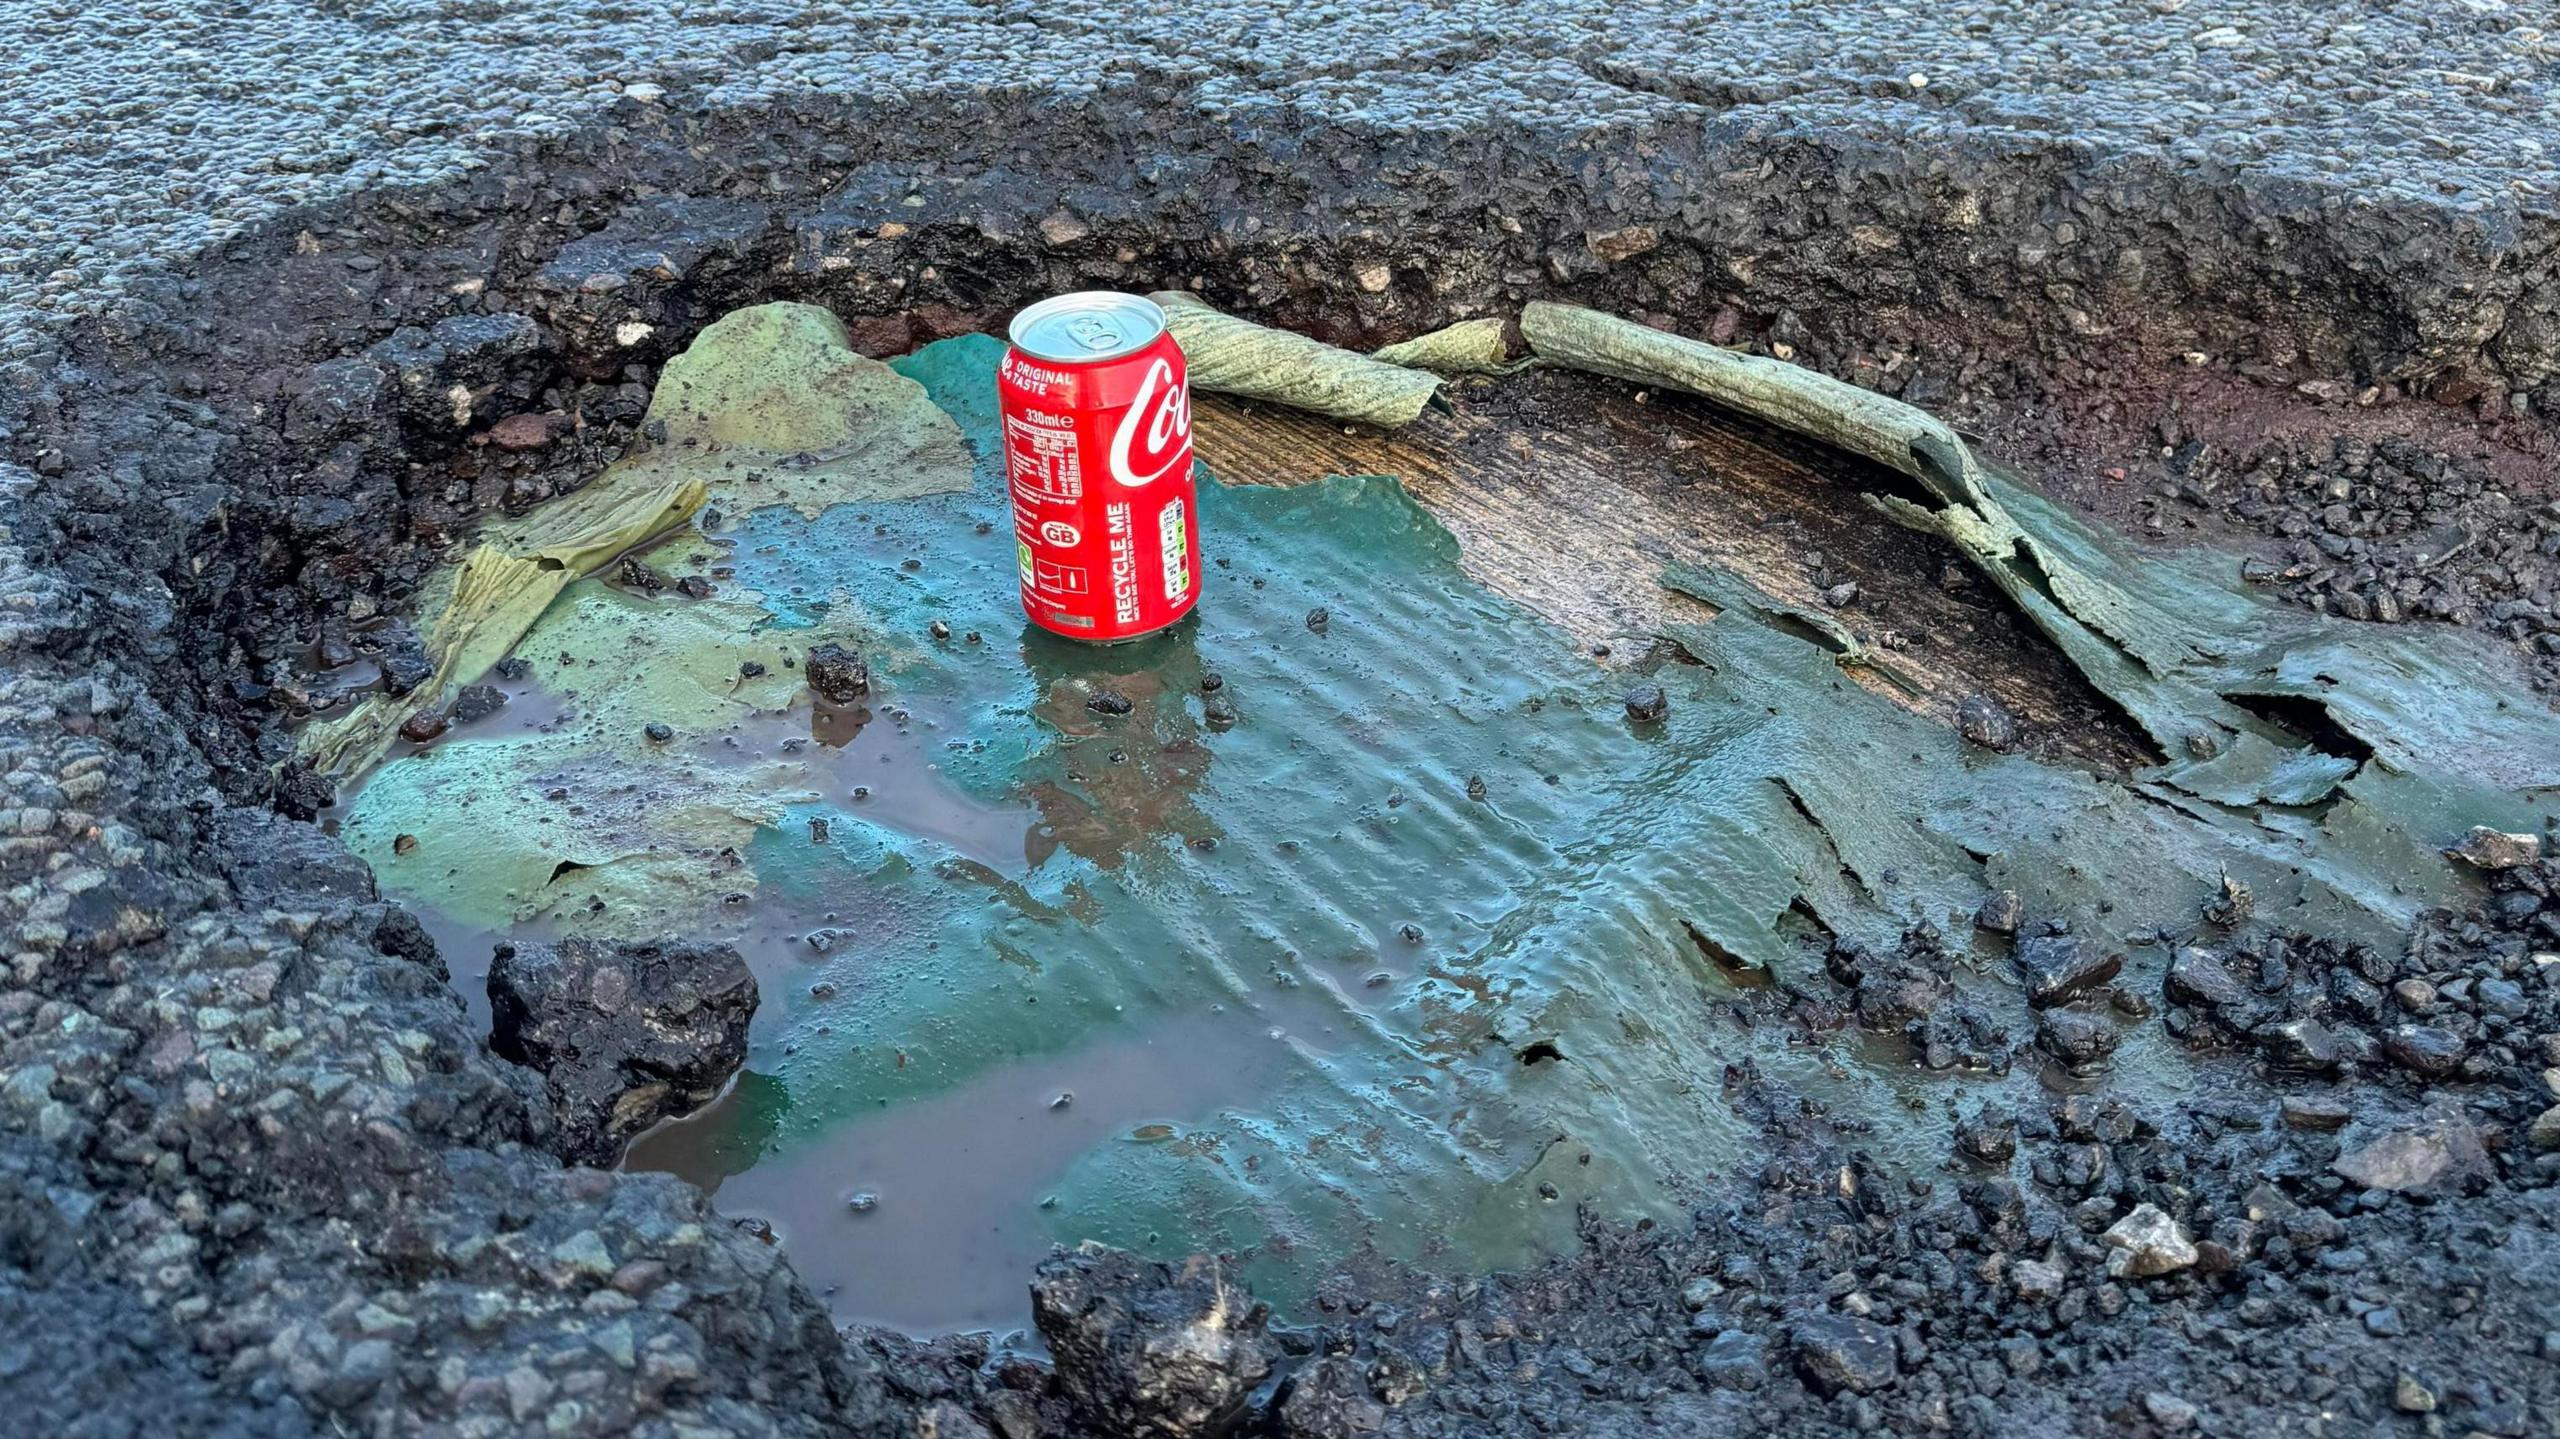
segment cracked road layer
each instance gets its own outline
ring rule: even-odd
[[[833,1327],[780,1259],[667,1178],[566,1169],[535,1078],[488,1055],[421,930],[334,841],[270,808],[285,724],[318,702],[305,657],[339,644],[397,670],[403,637],[377,627],[472,519],[552,496],[630,439],[660,362],[709,317],[758,298],[828,303],[877,352],[988,323],[1044,291],[1199,282],[1216,302],[1364,344],[1535,297],[1577,299],[1796,359],[1962,418],[2074,496],[2175,441],[2387,434],[2533,482],[2560,390],[2549,22],[2533,8],[2159,4],[1942,10],[1853,5],[1745,15],[1629,5],[1152,12],[907,7],[822,22],[783,8],[351,7],[9,6],[0,211],[0,902],[11,969],[0,1012],[0,1381],[12,1418],[37,1433],[1069,1433],[1215,1411],[1250,1387],[1187,1371],[1177,1405],[1129,1357],[1179,1328],[1200,1282],[1102,1264],[1051,1281],[1066,1371]],[[1883,1176],[1857,1159],[1861,1136],[1741,1071],[1720,1082],[1770,1143],[1761,1173],[1702,1177],[1692,1225],[1595,1234],[1586,1256],[1520,1279],[1337,1285],[1318,1329],[1277,1336],[1292,1377],[1259,1418],[1282,1433],[1771,1432],[2551,1432],[2560,1252],[2552,1237],[2553,873],[2520,872],[2396,957],[2263,933],[2185,935],[2224,953],[2125,998],[2228,1063],[2213,1095],[2061,1096],[2047,1113],[1971,1115],[1946,1173]],[[1871,988],[1925,994],[1944,951],[1924,934],[1895,956],[1841,957],[1736,1016],[1819,1031]],[[2110,1273],[2108,1234],[2145,1203],[2193,1241],[2138,1223],[2138,1266]],[[1250,1334],[1220,1351],[1230,1379],[1270,1362]],[[1956,1049],[2016,1051],[1968,1028]]]
[[[814,93],[882,97],[998,91],[1096,96],[1132,82],[1183,93],[1201,112],[1265,126],[1303,114],[1403,131],[1462,132],[1492,119],[1568,131],[1707,124],[1942,143],[1948,138],[2135,155],[2304,184],[2338,205],[2415,199],[2495,232],[2560,204],[2560,32],[2538,6],[2478,0],[2421,8],[2287,2],[2242,6],[2155,0],[1930,7],[1702,7],[1660,4],[1337,3],[1305,16],[1232,3],[1153,8],[930,4],[817,15],[798,5],[690,6],[681,22],[615,4],[355,3],[321,10],[208,4],[11,4],[0,7],[19,66],[0,108],[0,166],[12,179],[0,212],[0,269],[20,279],[0,311],[0,354],[24,358],[20,327],[110,307],[124,283],[302,206],[368,189],[439,183],[497,151],[574,132],[628,95],[666,104],[753,105]]]

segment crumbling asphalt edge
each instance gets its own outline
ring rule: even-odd
[[[10,377],[0,640],[8,652],[5,894],[14,976],[0,1003],[0,1237],[24,1399],[65,1434],[101,1414],[272,1434],[344,1423],[567,1432],[909,1432],[928,1395],[984,1395],[963,1354],[926,1359],[885,1337],[841,1341],[774,1251],[730,1230],[672,1180],[559,1169],[533,1084],[469,1034],[423,937],[332,841],[264,812],[279,662],[328,627],[389,610],[473,512],[536,502],[637,421],[627,391],[702,321],[747,298],[819,299],[889,350],[1071,284],[1183,284],[1333,338],[1375,342],[1534,295],[1591,301],[1772,350],[2022,437],[2114,407],[2135,428],[2148,402],[2205,372],[2314,427],[2324,409],[2403,403],[2420,432],[2499,428],[2510,449],[2537,446],[2560,395],[2554,227],[2215,175],[2155,157],[1903,147],[1809,133],[1383,134],[1334,125],[1242,136],[1181,105],[1058,106],[1003,94],[898,114],[823,98],[742,114],[626,99],[593,131],[511,154],[434,191],[367,195],[291,217],[143,287]],[[560,437],[521,452],[488,441],[497,420],[561,411]],[[433,329],[477,315],[526,316],[523,330]],[[491,394],[456,409],[443,379]]]

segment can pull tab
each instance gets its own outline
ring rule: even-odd
[[[1097,314],[1075,317],[1066,327],[1070,336],[1087,349],[1099,352],[1118,349],[1123,341],[1120,330],[1107,319]]]

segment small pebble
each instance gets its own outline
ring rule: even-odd
[[[1974,921],[1977,927],[1988,932],[2002,934],[2015,934],[2024,922],[2024,912],[2021,897],[2016,891],[2003,889],[1988,896],[1977,910]]]
[[[1957,730],[1967,740],[1982,747],[2004,752],[2014,749],[2020,741],[2020,727],[2015,715],[1997,700],[1986,694],[1977,694],[1964,699],[1957,711]]]
[[[1659,684],[1644,683],[1627,690],[1624,700],[1625,709],[1631,719],[1645,723],[1659,722],[1667,716],[1669,705],[1667,694]]]
[[[496,713],[506,705],[507,699],[503,691],[488,683],[475,683],[464,688],[457,697],[448,716],[453,724],[469,724],[488,717]]]
[[[651,722],[644,727],[644,735],[654,743],[667,743],[673,739],[674,733],[673,727],[663,722]]]

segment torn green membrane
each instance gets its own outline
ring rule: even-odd
[[[471,797],[502,783],[519,798],[574,763],[650,797],[611,827],[734,866],[722,883],[611,897],[680,932],[737,939],[755,955],[766,997],[743,1099],[693,1122],[691,1167],[729,1212],[773,1218],[803,1273],[838,1290],[838,1312],[930,1327],[1019,1321],[1019,1276],[1049,1242],[1098,1237],[1159,1253],[1234,1251],[1284,1306],[1365,1249],[1459,1271],[1520,1264],[1573,1241],[1577,1204],[1620,1218],[1667,1210],[1663,1180],[1751,1162],[1750,1135],[1721,1092],[1725,1065],[1743,1061],[1842,1112],[1876,1116],[1879,1157],[1928,1164],[1944,1152],[1942,1092],[1897,1061],[1753,1034],[1730,1020],[1737,964],[1802,974],[1831,933],[1882,943],[1919,919],[1958,923],[1992,886],[2020,889],[2031,914],[2103,917],[2092,944],[2196,924],[2196,906],[2227,870],[2275,921],[2380,937],[2464,884],[2434,852],[2440,816],[2526,828],[2532,803],[2470,776],[2369,766],[2310,806],[2228,805],[2162,782],[2125,785],[1985,752],[1860,688],[1831,637],[1748,602],[1674,636],[1695,663],[1665,664],[1666,722],[1630,723],[1621,689],[1546,625],[1464,579],[1453,539],[1390,478],[1346,476],[1296,490],[1202,488],[1207,588],[1196,618],[1148,641],[1097,649],[1041,634],[1019,612],[993,410],[995,340],[966,336],[897,362],[965,432],[977,460],[970,490],[824,510],[767,509],[659,553],[670,569],[731,570],[719,623],[680,633],[685,605],[606,596],[615,633],[660,635],[655,657],[582,641],[540,676],[594,723],[581,751],[501,760],[469,732],[392,765],[355,801],[366,849],[393,893],[472,903],[435,854],[560,842]],[[860,644],[875,675],[868,721],[827,741],[790,682],[733,695],[716,677],[824,636]],[[2116,1062],[2137,1083],[2182,1084],[2185,1064],[2152,1027],[2130,1035]],[[615,690],[614,662],[689,676],[674,693]],[[685,717],[672,745],[630,745],[648,706]],[[1995,970],[1966,982],[2002,1015],[2023,1014]],[[701,805],[721,817],[673,839],[642,830]],[[909,1283],[907,1254],[941,1255],[948,1284]],[[2128,983],[2156,985],[2160,952],[2136,949]],[[385,857],[386,830],[419,835],[411,854]]]
[[[647,420],[661,432],[649,452],[629,463],[702,479],[712,504],[733,513],[780,504],[813,518],[832,504],[905,498],[968,486],[971,462],[955,425],[907,378],[887,364],[856,353],[840,321],[818,305],[777,302],[734,311],[711,324],[666,367],[652,395]]]
[[[1636,382],[1667,385],[1865,456],[1912,479],[1924,496],[1869,495],[1870,503],[1902,523],[1946,537],[2023,609],[2094,684],[2136,720],[2169,757],[2147,781],[2223,806],[2305,807],[2328,799],[2370,758],[2390,773],[2432,770],[2482,787],[2521,790],[2560,783],[2560,718],[2524,695],[2511,657],[2481,635],[2439,627],[2349,628],[2242,591],[2227,562],[2196,555],[2131,558],[2054,505],[1982,465],[1955,431],[1917,408],[1795,365],[1737,353],[1578,307],[1533,301],[1523,312],[1522,331],[1541,358]],[[2344,739],[2290,727],[2269,699],[2344,729]]]
[[[542,921],[574,924],[583,932],[635,939],[714,922],[726,897],[753,891],[756,877],[739,857],[762,827],[778,822],[791,804],[815,798],[805,766],[778,759],[748,762],[692,744],[659,744],[647,736],[652,723],[694,738],[799,700],[803,680],[784,664],[801,650],[759,637],[770,621],[760,609],[733,603],[647,599],[589,580],[576,585],[536,623],[520,650],[543,692],[558,702],[539,729],[525,726],[521,705],[386,766],[348,800],[340,834],[401,894],[458,923],[496,934]],[[740,675],[750,660],[767,666],[757,678]]]
[[[1185,357],[1190,384],[1198,389],[1242,396],[1320,413],[1336,419],[1391,429],[1412,422],[1439,391],[1440,377],[1427,370],[1343,350],[1305,336],[1224,314],[1186,291],[1159,291],[1149,297],[1164,307],[1169,328]],[[1485,352],[1480,331],[1428,336],[1421,349],[1458,367],[1481,361]]]

